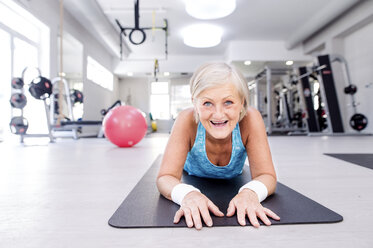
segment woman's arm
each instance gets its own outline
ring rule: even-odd
[[[268,191],[268,195],[273,194],[275,191],[277,179],[274,167],[270,150],[268,143],[265,126],[260,113],[255,108],[249,108],[248,113],[243,120],[243,128],[246,135],[246,140],[244,144],[246,148],[247,153],[250,166],[250,170],[251,174],[253,180],[257,180],[261,182],[266,186]]]
[[[260,203],[261,198],[265,198],[266,196],[274,193],[276,186],[277,180],[268,143],[265,127],[260,113],[255,108],[249,108],[246,115],[240,122],[240,128],[242,137],[248,156],[251,174],[253,181],[242,188],[243,190],[238,193],[230,202],[227,212],[227,216],[232,216],[237,210],[237,216],[238,222],[242,225],[246,225],[246,215],[254,227],[259,227],[258,217],[267,225],[271,224],[267,216],[277,220],[281,218],[269,209],[263,207]]]
[[[209,211],[218,216],[224,216],[224,214],[220,211],[216,205],[198,190],[194,190],[190,191],[191,186],[180,184],[184,164],[188,153],[191,148],[193,140],[196,134],[197,125],[194,120],[193,113],[193,109],[189,109],[180,113],[173,127],[163,158],[157,180],[157,186],[161,194],[168,199],[173,200],[179,204],[180,208],[175,214],[174,223],[178,223],[184,215],[188,227],[202,228],[202,218],[208,227],[213,225],[213,223]]]
[[[193,126],[193,109],[188,109],[181,112],[178,116],[173,126],[163,157],[157,179],[157,186],[161,194],[168,199],[171,200],[171,193],[173,188],[178,184],[179,184],[181,179],[183,168],[186,158],[191,146],[191,138]]]

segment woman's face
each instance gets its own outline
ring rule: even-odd
[[[238,121],[240,113],[243,107],[243,99],[240,97],[235,85],[231,83],[227,83],[225,84],[206,89],[200,93],[196,99],[195,108],[199,116],[200,122],[205,128],[207,133],[215,139],[224,139],[230,136]]]

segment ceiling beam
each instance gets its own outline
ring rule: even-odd
[[[96,1],[97,0],[86,0],[82,1],[70,0],[64,0],[64,5],[67,10],[100,42],[107,48],[110,53],[119,58],[120,56],[119,37],[119,33],[109,21]],[[125,41],[123,41],[124,47],[123,55],[128,56],[131,51]]]
[[[345,0],[343,1],[335,0],[330,2],[325,6],[321,6],[318,12],[302,26],[294,32],[286,42],[286,49],[292,49],[323,28],[329,24],[334,20],[350,9],[362,0]]]

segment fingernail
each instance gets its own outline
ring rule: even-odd
[[[210,222],[207,222],[207,224],[210,228],[212,226],[212,222],[208,221]]]

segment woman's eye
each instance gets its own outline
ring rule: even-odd
[[[213,104],[210,102],[204,102],[203,105],[207,107],[211,106]]]
[[[225,105],[230,105],[234,103],[231,101],[227,101],[226,100]]]

